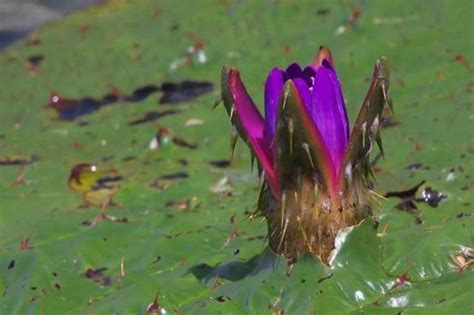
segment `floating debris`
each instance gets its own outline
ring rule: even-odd
[[[30,239],[29,237],[25,237],[20,240],[20,245],[19,247],[21,251],[33,250],[34,248],[34,247],[30,245]]]
[[[453,169],[451,169],[448,174],[446,178],[446,181],[449,181],[447,182],[455,180],[456,178],[455,170]]]
[[[37,75],[39,71],[39,67],[40,63],[44,60],[44,56],[42,55],[32,55],[27,59],[26,68],[31,75],[33,76]]]
[[[104,209],[110,206],[110,207],[117,206],[112,200],[113,195],[118,191],[122,180],[122,176],[118,175],[116,170],[112,169],[107,171],[99,170],[98,166],[92,163],[79,163],[71,168],[70,174],[68,180],[68,187],[72,190],[83,194],[84,203],[81,207],[95,206]]]
[[[32,35],[28,37],[27,37],[25,41],[26,46],[36,46],[41,44],[41,39],[36,35]]]
[[[386,129],[398,126],[399,124],[400,126],[400,122],[391,116],[383,116],[381,120],[381,127],[382,129]]]
[[[10,270],[14,268],[15,266],[15,260],[11,260],[7,267],[8,270]]]
[[[386,198],[396,197],[402,200],[395,206],[396,209],[408,212],[415,214],[415,216],[417,223],[422,223],[421,219],[418,215],[418,210],[417,203],[425,203],[434,208],[437,207],[441,200],[442,200],[448,197],[430,187],[426,187],[421,193],[421,197],[417,197],[416,195],[420,187],[425,184],[424,180],[417,185],[407,190],[399,191],[387,192],[385,195]]]
[[[410,285],[410,278],[408,273],[406,271],[405,273],[395,279],[393,286],[391,289],[398,289],[403,287],[406,285]]]
[[[22,164],[15,178],[10,185],[11,188],[15,187],[21,183],[23,183],[25,182],[25,178],[28,168],[28,164]]]
[[[89,97],[79,98],[65,98],[56,92],[52,92],[47,106],[55,110],[59,120],[72,121],[81,116],[95,112],[103,106],[119,103],[134,102],[140,102],[144,100],[154,93],[162,91],[163,93],[159,100],[161,104],[169,103],[173,104],[190,101],[213,90],[213,83],[205,81],[193,81],[189,80],[181,82],[165,82],[160,85],[152,84],[145,85],[137,88],[130,94],[122,95],[118,89],[115,89],[101,98],[93,98]],[[129,124],[133,125],[157,119],[164,115],[168,115],[177,113],[177,111],[166,111],[162,112],[149,112],[147,116],[137,121],[133,121]]]
[[[135,156],[128,155],[130,156],[126,156],[122,158],[122,161],[125,162],[137,160],[137,157]]]
[[[139,102],[144,100],[150,95],[160,90],[159,86],[153,84],[149,84],[138,88],[133,91],[131,95],[125,95],[122,100],[126,102]]]
[[[419,202],[423,201],[432,207],[437,207],[442,199],[448,198],[440,192],[435,190],[430,187],[425,187],[427,188],[422,191],[422,198],[417,198],[416,201]]]
[[[419,188],[424,184],[425,184],[425,181],[423,181],[411,188],[406,190],[397,191],[387,192],[385,195],[386,198],[396,197],[402,199],[411,199],[415,198],[415,196]]]
[[[171,132],[168,128],[159,127],[157,132],[156,134],[151,140],[148,146],[149,150],[156,150],[169,143],[172,141]]]
[[[187,35],[189,37],[193,40],[193,45],[189,46],[184,56],[181,56],[174,59],[170,65],[170,70],[173,71],[193,63],[202,64],[206,63],[208,59],[206,53],[204,49],[204,43],[199,34],[192,32],[188,32]],[[171,31],[176,31],[180,26],[176,24],[172,26]]]
[[[185,123],[186,128],[187,127],[200,125],[204,124],[204,121],[200,119],[194,118],[190,118],[192,119],[188,119]]]
[[[165,190],[172,185],[171,181],[167,181],[159,180],[157,179],[150,183],[149,186],[156,189],[160,191],[164,191]]]
[[[159,254],[158,256],[156,256],[155,260],[150,264],[155,264],[159,262],[162,258]]]
[[[214,193],[220,194],[224,194],[229,193],[232,191],[232,187],[228,177],[223,177],[219,179],[218,179],[216,183],[209,188],[210,191]]]
[[[411,165],[407,166],[407,169],[413,172],[420,170],[422,168],[423,164],[419,162],[414,162],[416,163],[410,164]]]
[[[33,156],[0,156],[0,166],[14,166],[18,165],[22,166],[23,165],[30,164],[39,160],[39,157],[35,155],[31,155]]]
[[[81,36],[84,36],[91,31],[92,27],[90,24],[81,24],[79,27],[79,32]]]
[[[120,265],[120,278],[123,283],[124,278],[125,280],[126,274],[124,260],[123,256],[122,258],[121,256]]]
[[[182,211],[189,211],[189,210],[193,211],[197,210],[200,206],[200,203],[198,198],[194,197],[183,200],[174,200],[168,201],[165,205],[166,208],[175,209]]]
[[[316,14],[320,16],[324,16],[330,13],[330,10],[326,8],[321,8],[323,9],[318,9],[316,12]]]
[[[94,269],[90,268],[85,271],[84,275],[85,277],[103,286],[108,286],[112,284],[112,281],[110,277],[105,275],[105,271],[107,270],[108,269],[105,267]]]
[[[413,213],[417,211],[418,209],[416,205],[413,201],[414,200],[403,200],[394,207],[399,210],[408,212]],[[420,221],[419,219],[418,221]]]
[[[161,305],[158,300],[158,294],[156,294],[154,301],[147,306],[146,310],[146,314],[160,314],[164,315],[168,313],[167,312]]]
[[[190,143],[183,139],[182,138],[174,137],[173,139],[173,143],[179,146],[189,149],[193,150],[198,148],[199,147],[195,144]]]
[[[449,263],[450,267],[456,272],[462,272],[474,265],[474,249],[470,247],[464,246],[460,246],[460,251],[451,257],[452,261],[455,264]]]
[[[317,283],[321,283],[332,278],[333,277],[333,273],[330,273],[330,274],[321,278],[317,280]]]
[[[385,196],[387,198],[396,197],[402,200],[395,206],[396,209],[410,213],[414,215],[416,224],[421,224],[423,221],[421,217],[417,207],[415,203],[416,199],[416,194],[418,190],[425,182],[424,180],[417,185],[407,190],[390,192],[386,193]]]
[[[48,106],[54,109],[58,115],[58,119],[62,120],[71,121],[75,119],[80,116],[84,115],[89,114],[99,109],[103,104],[100,102],[91,98],[73,99],[64,98],[55,92],[53,92],[50,97],[50,100]]]
[[[225,301],[229,301],[232,299],[228,296],[219,296],[215,298],[216,301],[220,303],[227,302]]]
[[[149,111],[144,114],[142,118],[137,119],[133,120],[128,123],[129,126],[133,126],[149,122],[155,121],[163,117],[180,113],[181,111],[177,110],[173,110],[169,109],[171,110],[157,111]]]
[[[340,35],[346,31],[347,29],[352,28],[356,25],[361,15],[361,10],[359,6],[356,5],[352,7],[352,9],[351,14],[349,18],[346,22],[345,24],[341,25],[336,29],[335,34],[335,36]]]
[[[213,91],[213,85],[211,82],[201,81],[183,81],[178,83],[170,82],[166,82],[161,85],[161,90],[163,93],[159,100],[159,103],[164,104],[173,104],[191,101],[192,100],[202,95]]]
[[[214,160],[209,162],[210,165],[217,168],[224,168],[229,167],[231,163],[230,160]]]
[[[189,174],[185,172],[177,172],[175,173],[168,174],[162,175],[158,178],[161,179],[170,180],[181,179],[185,179],[189,177]]]
[[[470,71],[470,68],[469,63],[467,59],[464,55],[460,54],[457,54],[455,57],[455,62],[462,64],[467,71]]]

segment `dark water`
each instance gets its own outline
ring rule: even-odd
[[[0,0],[0,51],[15,41],[24,37],[42,25],[48,22],[60,19],[69,14],[75,11],[80,10],[92,5],[97,4],[104,3],[106,0]]]

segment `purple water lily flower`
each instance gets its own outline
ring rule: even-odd
[[[292,63],[285,71],[275,67],[268,76],[265,87],[265,115],[267,136],[269,141],[273,142],[277,120],[279,100],[285,83],[290,79],[296,88],[307,112],[315,126],[316,131],[323,140],[322,149],[328,152],[332,160],[328,166],[331,177],[337,180],[348,144],[349,134],[349,124],[341,87],[336,74],[329,51],[323,48],[319,55],[325,54],[327,58],[317,58],[316,62],[302,69],[298,63]],[[332,187],[335,191],[338,187]]]
[[[248,94],[236,68],[224,67],[222,74],[222,94],[225,106],[233,124],[235,136],[240,135],[247,143],[258,160],[259,168],[264,183],[259,200],[260,211],[267,217],[271,248],[288,256],[294,256],[302,250],[309,250],[316,253],[326,262],[332,248],[335,235],[340,228],[358,223],[370,213],[368,183],[371,172],[368,157],[373,143],[377,143],[382,151],[379,129],[383,106],[391,101],[388,96],[389,76],[385,58],[377,61],[371,84],[351,133],[341,86],[337,76],[331,52],[322,46],[311,64],[303,68],[297,63],[292,63],[284,70],[276,67],[269,72],[265,85],[265,119],[261,114]],[[305,217],[310,223],[300,224]],[[328,241],[322,240],[325,234]]]

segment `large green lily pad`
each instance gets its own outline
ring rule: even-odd
[[[457,314],[472,311],[473,272],[468,263],[472,261],[473,233],[473,82],[471,60],[474,52],[473,29],[467,24],[473,18],[471,2],[405,1],[361,2],[359,18],[349,2],[275,1],[206,1],[113,1],[50,24],[33,34],[36,40],[20,41],[0,53],[0,157],[35,156],[35,162],[25,165],[0,165],[0,314],[143,314],[155,297],[168,313],[191,314],[280,314],[350,314]],[[218,90],[182,104],[159,105],[158,92],[137,103],[120,102],[69,122],[54,119],[54,113],[45,107],[53,90],[68,98],[101,97],[115,88],[126,94],[143,85],[168,81],[205,80],[218,84],[221,66],[228,63],[238,67],[251,95],[261,105],[266,74],[273,66],[284,66],[293,60],[310,61],[319,44],[328,45],[333,51],[352,122],[364,95],[377,57],[385,54],[392,64],[392,94],[395,105],[395,123],[382,133],[386,158],[376,163],[377,192],[405,190],[425,180],[417,197],[427,185],[447,196],[436,208],[418,202],[418,216],[396,209],[397,199],[384,200],[376,211],[377,227],[371,219],[350,230],[330,268],[308,255],[292,266],[266,248],[266,224],[260,220],[247,218],[256,206],[258,179],[250,170],[248,149],[240,143],[230,167],[214,167],[209,162],[229,158],[230,123],[222,107],[211,112]],[[100,212],[99,208],[78,209],[82,196],[69,190],[66,184],[71,166],[81,162],[94,162],[104,169],[115,168],[125,179],[113,200],[122,207],[108,210],[109,215],[124,219],[128,222],[102,221],[93,227],[81,224],[94,219]],[[173,135],[198,146],[195,150],[170,143],[153,152],[147,145],[157,132],[156,123],[171,130]],[[129,127],[129,121],[142,117],[146,111],[176,109],[182,111],[154,122]],[[195,43],[202,41],[207,60],[202,64],[196,54],[188,64],[178,65]],[[158,177],[185,171],[187,178],[169,179],[156,185]],[[37,55],[45,56],[36,70],[28,66],[27,58]]]

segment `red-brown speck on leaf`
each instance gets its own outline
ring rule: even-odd
[[[29,237],[25,237],[20,240],[20,249],[21,251],[32,250],[34,247],[30,245],[29,240],[30,242],[30,238]]]
[[[469,63],[465,56],[461,54],[459,54],[455,56],[455,61],[464,65],[465,69],[469,71],[470,69]]]
[[[410,278],[407,272],[406,272],[400,276],[396,278],[393,289],[397,288],[401,288],[406,285],[405,284],[409,283]]]
[[[154,18],[158,18],[162,13],[160,9],[156,8],[158,9],[154,9],[152,13],[152,17]]]

